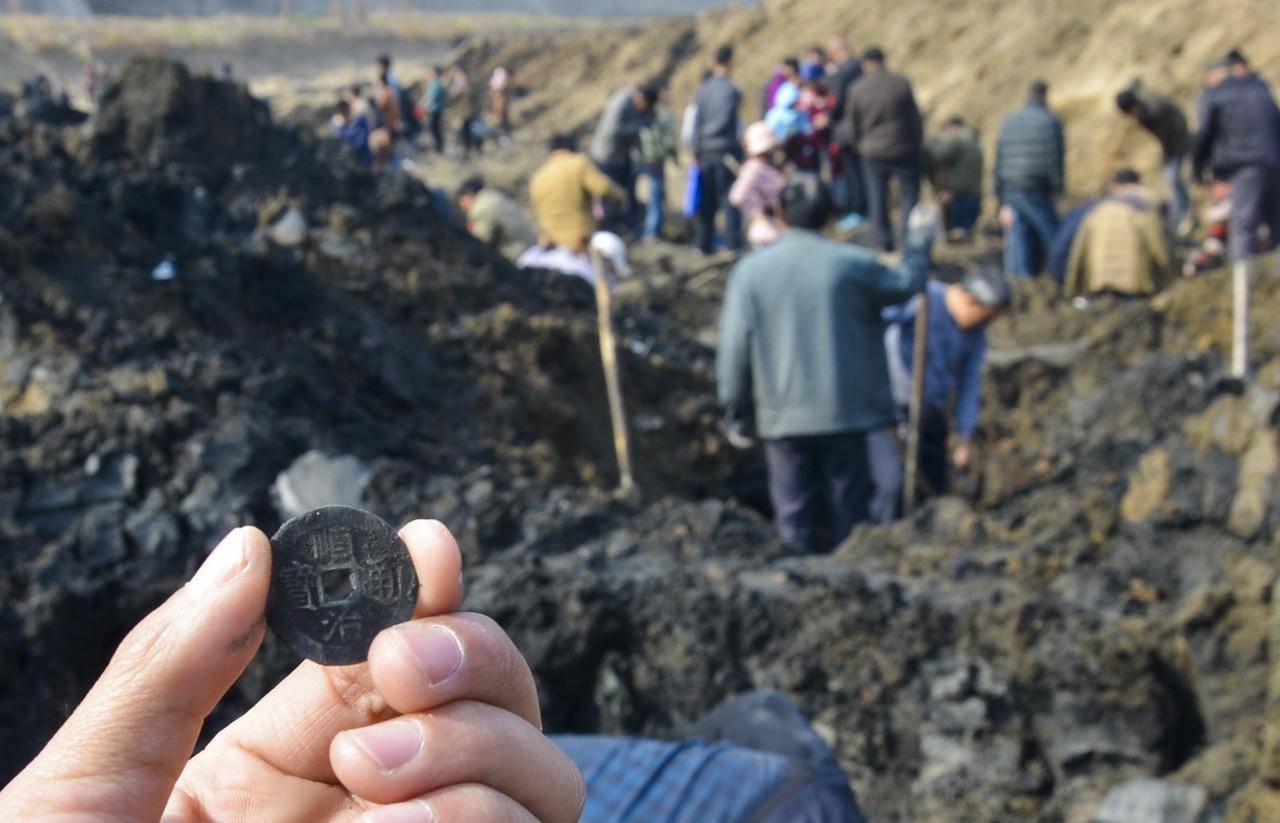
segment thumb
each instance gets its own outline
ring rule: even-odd
[[[242,672],[261,642],[271,560],[269,544],[263,532],[247,526],[228,533],[191,580],[126,636],[98,682],[38,757],[0,795],[0,818],[30,820],[38,816],[81,815],[104,819],[159,819],[174,784],[190,756],[205,717]]]

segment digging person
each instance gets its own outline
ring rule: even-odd
[[[570,135],[560,134],[552,137],[549,144],[550,156],[534,174],[530,183],[530,196],[539,232],[538,245],[524,253],[516,263],[520,268],[547,268],[593,280],[594,271],[587,253],[591,238],[600,229],[595,210],[600,203],[624,204],[627,200],[627,192],[599,170],[589,157],[578,152],[576,140]]]
[[[1205,185],[1210,179],[1227,182],[1231,191],[1228,237],[1229,258],[1233,261],[1243,261],[1255,253],[1280,245],[1280,112],[1266,83],[1249,69],[1244,57],[1235,52],[1209,66],[1206,85],[1198,103],[1198,128],[1192,143],[1193,174],[1197,182]],[[1257,236],[1261,227],[1268,228],[1269,236],[1264,245]]]
[[[896,416],[886,364],[881,310],[907,299],[924,287],[933,243],[939,230],[936,214],[920,208],[909,221],[904,260],[896,269],[880,264],[871,250],[830,241],[817,233],[830,216],[831,204],[824,186],[812,176],[800,176],[787,185],[780,198],[784,234],[776,244],[748,255],[731,274],[721,317],[717,361],[718,394],[732,443],[746,446],[754,433],[763,439],[776,525],[782,540],[797,553],[838,546],[857,523],[867,520],[872,489],[867,453],[867,434],[891,426]],[[819,510],[824,497],[830,509],[821,543]]]
[[[1136,77],[1116,98],[1116,107],[1125,115],[1131,117],[1160,143],[1162,154],[1162,176],[1171,193],[1170,225],[1183,234],[1189,234],[1191,229],[1187,220],[1191,212],[1191,202],[1183,170],[1184,162],[1190,146],[1190,135],[1186,115],[1172,98],[1149,89]]]
[[[1175,275],[1174,257],[1159,202],[1152,192],[1142,186],[1139,175],[1131,169],[1121,169],[1113,176],[1108,195],[1095,205],[1083,220],[1073,241],[1065,272],[1064,288],[1067,296],[1111,294],[1123,297],[1134,297],[1151,295],[1168,285]]]
[[[641,133],[651,125],[659,91],[654,83],[643,86],[629,86],[614,93],[609,99],[599,120],[589,148],[589,156],[604,173],[626,193],[625,207],[615,222],[633,236],[639,236],[642,220],[641,209],[636,193],[636,173],[632,155],[639,146]]]
[[[1043,270],[1059,223],[1056,200],[1064,190],[1065,139],[1061,122],[1048,107],[1048,85],[1037,80],[1030,87],[1026,103],[1005,119],[998,137],[994,175],[997,197],[1001,205],[1000,220],[1005,232],[1005,270],[1024,278],[1034,277]]]
[[[987,349],[986,327],[1010,305],[1011,288],[999,268],[988,267],[972,270],[961,283],[947,285],[931,279],[925,292],[928,300],[928,328],[917,474],[925,485],[923,497],[948,493],[952,466],[960,474],[969,471],[973,461],[973,438],[978,425],[981,406],[983,373]],[[920,296],[885,311],[888,364],[896,401],[905,420],[914,364],[914,327],[920,306]],[[883,433],[872,447],[872,459],[881,461],[872,513],[876,522],[887,522],[897,515],[901,493],[901,460],[892,441],[885,446]],[[956,437],[955,448],[948,454],[953,420]]]
[[[463,182],[455,195],[455,201],[466,218],[467,228],[474,237],[513,261],[536,243],[536,234],[517,203],[501,191],[486,185],[482,177],[475,176]]]
[[[938,201],[942,205],[944,226],[949,240],[961,242],[970,237],[981,213],[982,183],[984,157],[979,134],[962,117],[956,116],[949,119],[938,133],[930,138],[926,145],[924,154],[926,170]]]

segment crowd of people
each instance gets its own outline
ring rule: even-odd
[[[481,95],[461,66],[433,66],[422,84],[404,85],[394,71],[390,55],[382,54],[377,59],[372,86],[357,83],[345,90],[335,105],[331,121],[332,132],[347,144],[361,163],[376,169],[395,169],[414,158],[416,141],[424,134],[430,141],[430,149],[440,155],[446,154],[451,129],[464,159],[483,152],[485,143],[492,139],[508,145],[511,131],[510,111],[511,73],[502,66],[494,70],[487,84],[487,95]],[[486,103],[495,126],[485,116]]]
[[[821,551],[840,543],[858,523],[899,517],[906,468],[914,468],[923,494],[942,494],[975,460],[988,325],[1012,303],[1011,279],[1052,273],[1070,295],[1146,296],[1162,287],[1177,271],[1177,242],[1197,229],[1185,173],[1211,190],[1206,244],[1187,258],[1192,273],[1222,258],[1241,262],[1280,243],[1280,113],[1267,84],[1236,50],[1209,65],[1193,131],[1175,100],[1135,81],[1118,92],[1114,106],[1160,142],[1168,205],[1130,168],[1115,170],[1106,192],[1059,218],[1066,179],[1066,137],[1044,82],[1031,83],[1026,101],[1001,124],[992,171],[1004,257],[974,266],[954,284],[928,279],[935,244],[968,239],[981,215],[985,157],[976,129],[954,116],[929,135],[910,83],[875,46],[856,59],[845,40],[783,62],[761,93],[762,118],[744,128],[731,48],[719,48],[677,132],[665,80],[623,88],[611,97],[584,154],[573,135],[557,134],[529,187],[534,224],[509,195],[470,177],[455,196],[474,235],[525,266],[556,268],[592,281],[604,276],[593,260],[607,255],[622,272],[621,240],[663,236],[666,166],[686,152],[693,171],[687,204],[701,252],[746,251],[728,276],[715,369],[728,441],[742,447],[762,440],[778,534],[796,552]],[[739,821],[860,821],[858,804],[830,748],[782,695],[763,691],[732,700],[689,729],[689,741],[543,736],[534,679],[508,637],[491,621],[456,612],[462,600],[459,548],[441,524],[415,521],[401,531],[422,586],[415,618],[375,639],[367,664],[338,671],[305,664],[188,762],[203,718],[237,678],[260,642],[271,559],[267,537],[251,527],[232,531],[184,588],[134,630],[100,681],[38,759],[0,793],[5,819],[78,815],[197,820],[211,813],[346,820],[360,808],[367,823],[437,819]],[[434,67],[420,96],[403,86],[384,57],[372,88],[351,87],[336,106],[333,127],[361,161],[381,169],[404,162],[423,128],[436,152],[444,152],[453,105],[464,154],[483,147],[481,103],[486,100],[500,134],[510,129],[511,74],[500,67],[477,95],[460,68]],[[909,399],[917,399],[918,465],[905,467],[895,433]],[[845,230],[868,223],[868,244],[839,242],[823,232],[832,223]],[[425,741],[450,743],[444,760]],[[935,202],[921,202],[926,179]],[[878,252],[901,250],[896,264]]]

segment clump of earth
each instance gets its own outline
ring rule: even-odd
[[[360,504],[392,522],[436,516],[457,533],[467,555],[468,608],[490,613],[509,630],[535,669],[549,730],[673,735],[729,694],[764,686],[789,693],[833,746],[873,820],[1088,820],[1140,807],[1189,809],[1185,821],[1264,813],[1273,798],[1258,777],[1271,652],[1266,638],[1278,529],[1276,415],[1280,405],[1280,336],[1264,320],[1278,311],[1276,260],[1258,269],[1253,381],[1245,388],[1222,379],[1231,308],[1224,274],[1178,285],[1148,303],[1099,302],[1081,312],[1038,283],[1021,286],[1015,312],[996,326],[983,417],[982,465],[961,496],[931,501],[912,521],[858,531],[832,555],[792,556],[775,540],[764,511],[760,456],[730,449],[717,431],[711,348],[724,271],[692,271],[677,250],[639,255],[637,279],[619,287],[618,326],[641,498],[618,498],[591,290],[575,280],[518,270],[471,240],[424,185],[408,177],[373,176],[349,163],[338,145],[277,122],[241,88],[146,59],[115,75],[99,112],[83,126],[32,114],[0,120],[0,557],[0,778],[18,771],[78,701],[129,626],[181,584],[225,530],[249,522],[272,532],[283,518],[278,475],[312,452],[360,469]],[[274,638],[210,720],[209,733],[238,715],[296,662]]]

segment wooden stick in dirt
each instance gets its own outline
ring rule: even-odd
[[[600,347],[607,391],[615,450],[619,469],[619,492],[625,495],[632,494],[635,490],[630,457],[629,436],[625,412],[612,316],[609,276],[613,267],[593,248],[590,253],[596,275],[595,282]]]
[[[1249,284],[1250,277],[1248,260],[1234,262],[1233,269],[1233,340],[1231,360],[1231,377],[1242,381],[1247,377],[1248,365]]]
[[[920,303],[916,318],[915,328],[912,377],[904,475],[904,514],[907,518],[913,515],[917,504],[918,466],[920,446],[920,435],[923,407],[924,381],[927,353],[929,301],[927,287],[919,295]]]

